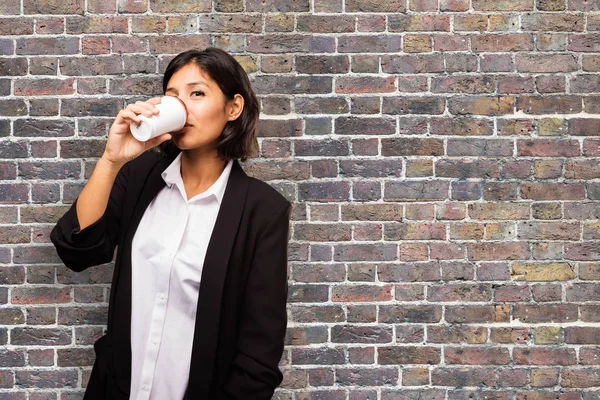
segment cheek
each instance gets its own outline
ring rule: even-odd
[[[226,118],[225,112],[222,106],[218,104],[206,103],[202,106],[197,108],[194,114],[196,118],[200,119],[204,119],[208,120],[207,123],[215,122],[218,123],[222,120],[225,120]]]

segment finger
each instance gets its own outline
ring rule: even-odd
[[[157,108],[154,106],[161,103],[161,98],[159,97],[154,97],[149,99],[145,102],[142,103],[150,108],[154,114],[158,114],[159,112],[158,108]]]
[[[126,121],[127,122],[134,122],[138,124],[141,123],[141,120],[136,113],[131,110],[124,109],[126,110],[121,110],[118,115],[122,119]]]
[[[161,103],[161,97],[152,97],[154,98],[150,98],[147,102],[154,105],[157,104]]]
[[[131,104],[126,107],[126,110],[132,111],[137,114],[141,114],[147,117],[151,117],[157,113],[153,112],[155,107],[144,103],[140,104],[134,103],[136,104]]]

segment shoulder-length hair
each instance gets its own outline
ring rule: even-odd
[[[217,150],[219,157],[225,160],[238,159],[245,161],[255,153],[258,149],[256,134],[260,111],[259,104],[247,74],[235,58],[221,49],[210,47],[203,50],[190,50],[179,54],[168,64],[163,77],[163,93],[165,93],[169,81],[175,72],[187,65],[191,64],[196,65],[211,78],[215,81],[225,96],[226,101],[232,100],[236,94],[240,94],[244,100],[244,107],[240,116],[236,119],[227,123],[218,139]],[[169,156],[173,156],[181,152],[170,139],[159,146],[160,151]]]

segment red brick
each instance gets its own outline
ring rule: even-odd
[[[591,74],[587,75],[578,75],[571,78],[570,81],[571,93],[592,93],[600,91],[600,77],[596,74]]]
[[[534,165],[534,176],[539,179],[556,179],[562,175],[563,166],[563,162],[559,160],[535,160]]]
[[[580,200],[585,198],[584,187],[582,184],[572,183],[523,183],[521,186],[521,194],[523,199],[544,200]]]
[[[423,31],[427,32],[434,31],[441,31],[450,32],[450,18],[448,15],[436,14],[396,14],[388,17],[388,30],[391,32],[418,32]]]
[[[336,85],[335,89],[336,93],[348,94],[367,93],[389,93],[395,91],[395,77],[382,78],[378,77],[341,77],[336,80]]]
[[[0,25],[0,35],[29,35],[33,34],[33,28],[34,22],[33,18],[2,18],[2,25]]]
[[[107,2],[103,0],[87,0],[87,12],[91,13],[106,14],[114,14],[116,11],[116,6],[114,2]]]
[[[449,186],[448,182],[437,180],[439,181],[417,181],[395,182],[385,182],[384,191],[384,201],[428,201],[446,199],[448,196]]]
[[[482,71],[487,72],[511,72],[515,70],[515,67],[512,56],[508,55],[500,54],[487,54],[481,56],[481,67]]]
[[[259,94],[267,93],[272,94],[276,93],[295,94],[313,94],[330,93],[332,88],[332,78],[325,76],[279,76],[266,75],[255,77],[253,83],[255,91]]]
[[[444,154],[443,141],[438,139],[402,138],[404,139],[381,139],[381,150],[383,156],[415,156],[419,155],[424,156],[431,156],[442,155]]]
[[[445,54],[444,59],[446,63],[446,72],[452,73],[457,72],[474,72],[478,70],[478,60],[477,56],[470,54],[460,54]]]
[[[381,32],[385,31],[386,27],[386,17],[383,15],[372,15],[360,16],[360,14],[357,18],[357,24],[356,22],[358,32]]]
[[[430,134],[435,135],[471,136],[487,136],[493,134],[493,126],[490,120],[482,119],[478,119],[466,117],[460,117],[458,118],[431,118],[430,127]]]
[[[317,13],[338,12],[342,12],[344,0],[314,0],[314,12]],[[229,0],[222,0],[227,2],[231,0]],[[242,8],[243,10],[243,3]]]
[[[596,14],[589,14],[587,20],[587,30],[590,31],[600,31],[600,15]]]
[[[471,94],[486,93],[493,93],[495,90],[495,82],[493,78],[489,76],[484,76],[478,75],[476,76],[455,76],[436,78],[432,78],[431,91],[435,93],[467,93]]]
[[[564,11],[566,8],[566,0],[537,0],[537,9],[543,11]]]
[[[580,14],[580,15],[553,13],[533,13],[531,14],[527,14],[522,17],[521,26],[523,30],[530,31],[546,31],[582,32],[584,28],[584,16]]]
[[[517,15],[505,14],[506,15],[497,14],[493,14],[489,16],[489,26],[488,31],[494,32],[515,31],[519,29],[519,19]]]
[[[600,56],[594,55],[589,55],[585,54],[587,55],[583,55],[582,66],[583,71],[590,72],[600,72]]]
[[[435,204],[406,204],[406,219],[410,220],[419,221],[433,221],[435,218]]]
[[[0,3],[0,15],[16,15],[20,14],[20,10],[21,6],[20,2],[12,1],[7,1],[9,2],[4,2]]]
[[[406,10],[404,1],[398,0],[384,1],[380,0],[376,1],[370,0],[345,0],[345,12],[372,12],[376,13],[380,12],[391,13],[405,12]]]
[[[438,11],[438,0],[409,0],[409,10],[417,12],[434,12]]]
[[[21,55],[45,55],[50,54],[54,55],[73,54],[77,54],[79,51],[79,37],[51,37],[53,38],[41,37],[32,38],[24,37],[16,40],[16,54]]]
[[[389,347],[378,347],[378,358],[379,364],[384,365],[409,364],[437,364],[440,360],[440,349],[436,347],[416,346],[393,346]]]
[[[515,348],[513,352],[513,356],[515,364],[534,365],[571,365],[576,363],[576,357],[575,350],[570,348],[557,349],[549,348],[533,348],[527,349],[519,348]]]
[[[576,136],[600,136],[600,119],[591,119],[593,118],[585,119],[580,119],[577,118],[569,120],[569,134]]]
[[[570,179],[581,179],[588,180],[593,179],[600,178],[600,166],[596,161],[592,160],[584,160],[580,161],[568,161],[565,166],[565,178]]]
[[[405,35],[403,38],[403,51],[406,53],[426,53],[432,51],[432,46],[431,37],[427,35]]]
[[[550,157],[575,157],[580,155],[579,142],[575,140],[565,140],[543,139],[536,139],[532,140],[517,140],[517,150],[519,156]]]
[[[397,259],[397,246],[394,244],[383,243],[385,244],[369,244],[347,245],[336,245],[334,249],[334,260],[339,261],[393,261]]]
[[[567,322],[577,320],[578,313],[577,306],[573,304],[546,304],[538,305],[520,304],[515,306],[514,313],[514,318],[518,319],[524,323],[538,323],[561,322]]]
[[[252,15],[235,14],[231,15],[206,14],[199,16],[199,23],[198,28],[200,32],[215,32],[238,33],[258,33],[262,32],[262,18],[258,16]],[[172,22],[172,18],[169,18],[169,27],[171,27]]]
[[[297,18],[297,30],[301,32],[322,33],[338,33],[353,32],[354,30],[355,21],[353,16],[338,15],[333,16],[327,15],[299,15]],[[262,30],[262,26],[258,25],[261,30]]]
[[[559,76],[549,75],[551,76],[536,76],[536,86],[539,93],[566,93],[566,81],[565,77]]]
[[[483,32],[487,30],[488,26],[488,16],[481,14],[459,14],[454,16],[454,30],[457,32],[467,32],[471,31],[478,32]]]
[[[398,35],[388,35],[390,36],[373,35],[366,36],[354,35],[350,36],[344,35],[338,38],[338,51],[341,53],[394,53],[401,50],[401,37]]]
[[[128,33],[128,20],[126,17],[116,16],[90,16],[88,17],[67,17],[66,22],[66,32],[69,34],[94,33]]]
[[[600,11],[600,3],[596,0],[569,0],[568,5],[568,11]]]
[[[549,34],[539,33],[536,35],[537,39],[536,44],[537,50],[547,52],[567,51],[567,34]]]
[[[84,14],[84,8],[85,0],[70,0],[66,1],[58,0],[23,0],[23,9],[25,14]]]
[[[434,54],[432,55],[425,55],[385,56],[381,57],[381,68],[384,73],[416,74],[423,73],[429,73],[444,72],[445,69],[443,56],[439,54]]]
[[[444,98],[438,97],[422,96],[416,97],[400,96],[402,97],[395,96],[393,97],[384,97],[383,99],[382,110],[383,114],[391,115],[418,114],[443,114],[445,107],[445,102]]]
[[[512,114],[515,100],[514,98],[506,96],[486,97],[454,97],[449,100],[449,109],[452,114],[457,115],[462,115],[469,114],[495,116],[499,115]]]
[[[469,43],[468,37],[459,35],[434,35],[434,45],[433,47],[435,51],[443,52],[462,51],[467,51]]]
[[[520,96],[517,101],[517,110],[529,114],[549,114],[553,113],[570,114],[580,113],[582,109],[582,104],[581,97],[565,95],[566,96]]]
[[[517,68],[519,72],[546,73],[569,72],[576,71],[578,68],[578,59],[572,55],[540,55],[532,54],[524,55],[518,54],[516,57]]]
[[[387,118],[367,118],[345,117],[341,117],[336,120],[335,133],[338,135],[391,135],[395,133],[396,126],[395,120]]]
[[[440,0],[440,11],[457,12],[466,11],[470,8],[470,4],[469,0]]]
[[[442,367],[432,370],[432,385],[451,386],[496,386],[496,379],[494,370],[490,368],[460,367],[457,368]]]
[[[204,35],[184,36],[178,35],[176,36],[152,36],[149,43],[150,53],[157,54],[173,54],[185,51],[191,48],[204,48],[209,46],[209,37]]]
[[[346,73],[349,71],[350,63],[348,56],[295,56],[295,67],[297,72],[311,74],[337,74]]]
[[[332,290],[332,301],[337,302],[371,302],[388,301],[392,299],[391,294],[391,285],[380,286],[372,285],[355,285],[351,286],[335,286]]]
[[[74,79],[70,78],[71,79],[23,79],[15,81],[14,90],[14,94],[17,96],[56,96],[74,94]]]
[[[64,22],[65,22],[63,17],[43,17],[35,19],[35,29],[37,34],[62,34],[64,31]]]
[[[498,178],[500,173],[500,166],[496,161],[482,160],[446,160],[442,159],[437,161],[435,164],[436,168],[436,176],[448,178],[453,177],[462,179],[469,178]]]
[[[498,85],[498,93],[505,94],[510,94],[531,93],[535,91],[534,82],[532,77],[528,76],[523,77],[519,76],[504,76],[499,78]]]
[[[515,242],[511,243],[492,243],[468,244],[467,247],[468,258],[475,261],[486,260],[518,260],[527,259],[529,256],[529,248],[525,242]]]
[[[572,51],[581,52],[600,52],[600,33],[594,33],[592,34],[575,34],[569,35],[568,46],[568,50]]]
[[[112,49],[113,53],[145,53],[147,49],[147,39],[143,38],[133,37],[123,37],[117,36],[112,38]],[[126,57],[124,60],[125,64],[126,69],[128,61]],[[154,69],[147,72],[153,73]]]
[[[472,6],[475,11],[529,11],[533,10],[534,6],[534,0],[472,0]]]
[[[600,370],[597,368],[589,368],[585,369],[563,369],[561,372],[561,386],[568,388],[578,388],[595,387],[600,386]]]
[[[448,364],[462,364],[485,365],[505,365],[509,363],[510,359],[510,355],[507,348],[487,348],[455,347],[445,347],[444,352],[444,358]]]
[[[82,53],[87,55],[91,55],[106,54],[110,53],[110,40],[106,37],[83,37],[82,40]]]
[[[142,33],[165,32],[167,23],[167,18],[163,16],[147,15],[142,16],[136,16],[132,17],[131,28],[133,33]],[[136,4],[146,4],[137,2]]]
[[[193,2],[189,2],[184,0],[150,0],[150,7],[153,12],[158,13],[182,13],[205,12],[211,11],[211,0],[198,0]]]
[[[525,51],[533,50],[533,39],[530,34],[522,33],[516,33],[514,34],[484,34],[471,36],[472,48],[474,52],[502,52]]]

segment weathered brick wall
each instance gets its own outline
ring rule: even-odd
[[[76,275],[62,266],[47,238],[52,225],[77,196],[101,151],[113,116],[128,102],[160,93],[160,73],[174,54],[192,47],[218,46],[235,54],[249,72],[262,102],[261,155],[246,166],[248,172],[269,181],[295,203],[290,250],[289,335],[282,365],[286,377],[276,399],[453,399],[588,400],[600,398],[600,163],[600,0],[213,0],[0,0],[0,346],[0,399],[80,399],[93,358],[91,343],[103,333],[111,271],[109,264]]]

